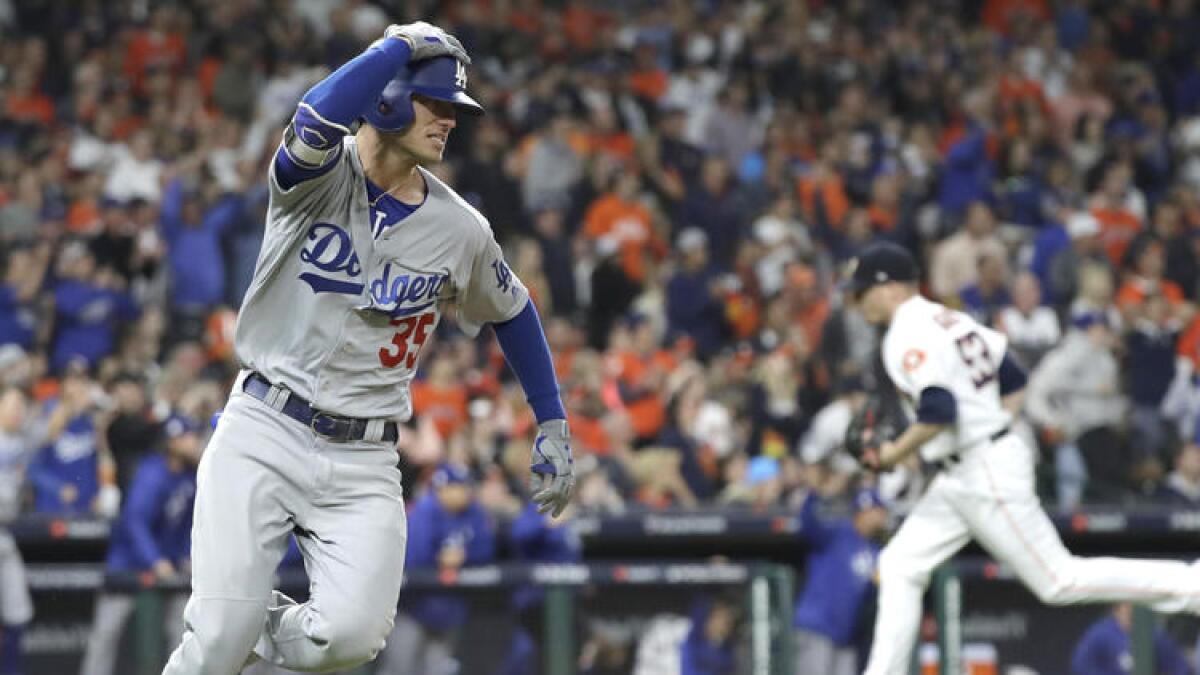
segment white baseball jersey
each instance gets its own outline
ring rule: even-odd
[[[428,188],[424,204],[374,239],[363,170],[353,137],[347,137],[335,166],[326,173],[285,190],[277,183],[272,166],[265,238],[237,324],[235,346],[239,361],[308,400],[319,409],[353,417],[406,419],[411,413],[409,385],[415,373],[418,351],[432,333],[447,305],[457,305],[459,325],[473,335],[483,323],[505,321],[515,316],[527,304],[528,292],[507,266],[485,218],[427,170],[420,169]]]
[[[968,315],[928,300],[918,295],[904,302],[896,311],[883,341],[882,356],[888,375],[899,391],[907,412],[913,418],[922,391],[929,386],[941,387],[952,393],[957,403],[957,421],[922,447],[921,457],[933,461],[980,444],[1012,422],[1011,414],[1002,406],[997,372],[1007,349],[1007,340],[1004,335],[980,324]]]

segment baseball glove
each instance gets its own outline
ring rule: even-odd
[[[882,444],[899,436],[902,431],[902,427],[887,409],[882,398],[873,394],[854,414],[847,429],[844,445],[847,452],[866,469],[879,470],[879,449]]]

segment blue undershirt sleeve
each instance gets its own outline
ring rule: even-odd
[[[277,151],[274,162],[277,183],[285,190],[301,182],[327,173],[335,163],[343,137],[349,133],[351,127],[373,103],[385,86],[408,61],[411,51],[407,43],[401,39],[386,38],[380,40],[312,87],[303,97],[292,120],[284,142]]]
[[[998,370],[998,382],[1001,396],[1005,396],[1018,391],[1025,387],[1027,382],[1027,374],[1011,355],[1006,352]]]
[[[558,385],[549,348],[542,327],[540,319],[533,302],[529,301],[521,312],[508,321],[494,324],[495,333],[507,361],[519,380],[539,424],[552,419],[567,419],[560,397]]]
[[[929,424],[946,425],[954,423],[957,418],[957,403],[953,394],[943,387],[931,386],[922,390],[920,396],[916,413],[917,422]]]

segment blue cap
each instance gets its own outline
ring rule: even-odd
[[[764,456],[758,456],[751,460],[748,466],[746,476],[746,480],[749,485],[754,486],[761,484],[778,477],[780,470],[779,462],[775,458]]]
[[[163,435],[168,439],[174,439],[190,433],[198,433],[199,429],[199,425],[190,417],[180,414],[173,414],[163,423],[162,430]]]
[[[917,282],[919,275],[915,260],[910,252],[900,245],[887,241],[880,241],[868,245],[852,263],[851,277],[842,286],[857,298],[872,286],[892,282]]]
[[[442,462],[435,470],[431,479],[431,484],[436,488],[452,484],[470,484],[471,480],[470,474],[467,468],[460,465],[447,462]]]
[[[877,490],[870,488],[863,488],[856,493],[854,499],[854,509],[856,513],[872,508],[887,508],[885,503]]]

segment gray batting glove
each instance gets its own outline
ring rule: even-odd
[[[420,21],[402,25],[392,24],[385,31],[385,38],[394,38],[404,40],[409,44],[411,51],[410,60],[417,61],[445,55],[450,55],[465,64],[471,64],[471,59],[459,40],[442,29],[426,22]]]
[[[532,499],[537,506],[539,513],[549,513],[556,518],[562,512],[569,502],[574,483],[572,451],[569,442],[569,431],[565,419],[547,420],[539,425],[539,431],[535,440],[531,458],[531,487]]]

